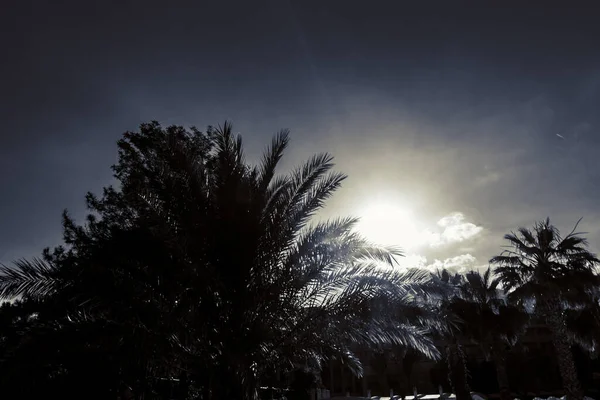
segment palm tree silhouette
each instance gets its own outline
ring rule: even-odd
[[[438,313],[441,319],[446,321],[446,329],[440,332],[445,345],[445,354],[448,371],[448,380],[456,396],[457,400],[471,400],[470,389],[468,382],[469,373],[466,363],[466,357],[462,343],[461,325],[462,321],[455,311],[454,303],[456,302],[460,293],[460,286],[464,280],[464,276],[457,273],[451,274],[445,269],[441,269],[432,273],[432,277],[438,285],[447,289],[448,295],[438,303]]]
[[[547,220],[535,224],[533,229],[519,227],[518,232],[505,235],[504,238],[509,242],[510,248],[489,261],[498,266],[494,269],[510,299],[522,303],[531,302],[537,314],[545,318],[552,332],[564,388],[568,399],[583,399],[583,393],[579,382],[571,348],[572,340],[568,330],[565,310],[573,308],[577,309],[593,303],[598,281],[596,270],[599,260],[587,249],[587,242],[581,233],[575,232],[577,226],[567,235],[562,237],[557,229]]]
[[[491,269],[489,266],[483,274],[478,271],[469,271],[459,286],[459,295],[453,299],[450,305],[451,309],[460,320],[460,330],[462,335],[474,342],[479,344],[486,358],[492,357],[495,363],[497,379],[502,399],[506,400],[510,398],[508,377],[506,369],[506,347],[515,344],[519,337],[525,332],[529,316],[523,308],[516,305],[509,304],[498,288],[500,278],[493,278]]]

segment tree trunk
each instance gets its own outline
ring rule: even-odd
[[[506,353],[503,344],[498,343],[493,346],[492,350],[496,372],[497,380],[499,387],[501,400],[511,400],[509,382],[506,366]]]
[[[470,389],[468,385],[468,373],[464,354],[460,345],[456,343],[452,343],[447,346],[447,358],[449,373],[449,379],[453,390],[456,396],[456,400],[471,400]]]
[[[330,386],[329,390],[333,393],[335,393],[335,389],[334,372],[334,361],[332,360],[329,361],[330,373],[330,379],[329,386]]]
[[[579,380],[570,343],[568,339],[568,335],[561,309],[559,304],[553,303],[549,305],[546,318],[552,333],[552,340],[555,348],[564,390],[568,400],[583,400],[584,395]]]
[[[553,341],[556,351],[561,375],[566,396],[568,400],[583,400],[583,392],[579,380],[570,344],[565,338],[564,333],[553,332]],[[558,331],[564,331],[564,329],[558,329]]]

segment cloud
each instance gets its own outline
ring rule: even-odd
[[[483,231],[482,227],[470,222],[465,221],[465,216],[459,212],[454,212],[440,219],[436,224],[443,229],[440,233],[431,233],[432,237],[430,243],[430,247],[439,247],[454,243],[458,243],[467,241],[473,239]]]
[[[453,272],[463,273],[477,268],[477,258],[470,254],[464,254],[442,260],[437,259],[424,267],[430,270],[435,271],[441,269],[445,269],[449,270]]]
[[[422,245],[405,247],[407,251],[404,256],[397,259],[399,266],[406,268],[423,268],[433,271],[444,268],[458,272],[462,272],[480,267],[477,262],[477,258],[471,253],[477,253],[477,242],[473,241],[481,234],[484,228],[466,220],[465,214],[458,212],[453,212],[437,220],[435,228],[426,230],[411,229],[409,233],[413,241]],[[382,226],[386,221],[379,221],[376,225],[378,232],[382,231]],[[390,217],[386,215],[387,220]]]
[[[434,272],[438,270],[443,269],[458,273],[465,273],[472,270],[481,270],[487,268],[487,265],[481,265],[476,257],[469,253],[443,259],[435,259],[429,263],[427,257],[417,254],[410,254],[398,259],[399,265],[406,268],[422,268]]]
[[[485,230],[480,226],[468,221],[462,212],[452,212],[437,221],[435,230],[427,230],[422,236],[423,243],[428,243],[428,247],[408,253],[398,260],[399,266],[409,268],[422,268],[432,272],[443,269],[459,273],[465,273],[472,270],[482,270],[488,265],[482,265],[472,253],[477,251],[474,241]]]

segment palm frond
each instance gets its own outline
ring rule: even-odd
[[[283,209],[286,203],[288,189],[291,184],[290,178],[287,176],[278,176],[270,182],[265,194],[265,204],[263,208],[261,220],[274,219],[277,214],[278,210]]]
[[[376,319],[370,324],[369,329],[366,334],[365,340],[379,344],[393,344],[414,350],[433,360],[439,360],[440,354],[427,330],[411,324],[398,324],[391,321],[383,321]]]
[[[346,179],[346,175],[339,173],[330,173],[315,181],[310,188],[306,190],[302,198],[297,200],[293,199],[290,205],[294,208],[288,210],[288,215],[287,224],[292,234],[295,234],[302,229],[309,220],[323,205],[326,200],[340,187],[342,182]],[[296,195],[300,192],[298,191]]]
[[[228,178],[245,172],[247,166],[245,166],[242,140],[241,136],[234,134],[231,123],[226,121],[223,126],[219,126],[213,131],[213,135],[216,145],[217,154],[215,167],[217,174],[224,180],[221,182],[226,182]]]
[[[390,266],[393,266],[398,263],[396,258],[404,256],[403,252],[397,246],[380,246],[366,242],[353,253],[353,258],[358,261],[365,260],[372,260],[381,262]]]
[[[328,244],[331,240],[335,240],[346,235],[353,227],[358,222],[356,218],[346,217],[348,218],[339,218],[320,222],[301,231],[294,243],[285,256],[284,266],[289,269],[295,266],[299,266],[306,265],[301,260],[314,256],[319,249]],[[304,273],[307,278],[312,279],[312,274],[305,270]],[[309,268],[316,273],[320,272],[319,269]],[[311,265],[316,266],[313,262]]]
[[[330,171],[333,166],[333,157],[326,153],[313,156],[303,165],[295,169],[290,175],[285,198],[285,208],[280,211],[284,214],[280,216],[286,218],[292,213],[302,207],[302,203],[311,203],[310,196],[306,202],[307,196],[312,190],[313,194],[312,198],[327,195],[334,189],[326,189],[329,187],[337,187],[334,182],[337,180],[337,174],[333,175],[330,179],[325,179],[325,184],[321,183],[318,189],[314,189],[318,182]],[[331,183],[328,186],[327,182]]]
[[[58,270],[57,266],[35,257],[32,261],[23,259],[16,261],[12,267],[2,265],[0,268],[0,297],[5,298],[11,298],[23,296],[38,299],[53,293],[60,288],[62,282],[57,274]]]
[[[504,236],[505,240],[509,241],[511,244],[519,252],[530,257],[534,257],[539,253],[539,249],[535,246],[535,241],[531,244],[524,241],[517,234],[511,233]]]
[[[529,246],[535,246],[536,244],[536,239],[533,233],[529,229],[522,227],[521,226],[518,230],[520,234],[521,234],[525,241]]]
[[[283,129],[277,135],[273,137],[271,144],[267,151],[263,155],[262,161],[260,167],[259,187],[262,192],[266,190],[274,176],[278,164],[283,155],[285,150],[289,143],[289,130]]]
[[[300,167],[295,169],[291,174],[292,180],[290,204],[295,204],[313,187],[317,180],[324,176],[333,166],[333,157],[327,153],[323,153],[312,156],[306,163]]]

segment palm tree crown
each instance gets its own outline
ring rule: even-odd
[[[576,302],[583,299],[584,295],[595,288],[597,277],[596,272],[599,261],[595,254],[589,251],[587,240],[578,232],[574,232],[578,225],[566,236],[562,237],[557,229],[547,220],[535,224],[533,229],[521,227],[517,233],[511,233],[504,236],[511,246],[502,254],[492,258],[490,262],[496,265],[495,272],[503,286],[513,299],[531,299],[539,301],[557,297],[566,302]]]
[[[493,276],[491,267],[487,267],[483,274],[478,271],[467,272],[464,281],[459,288],[459,293],[452,303],[452,309],[465,325],[463,332],[478,344],[489,345],[499,341],[509,344],[514,344],[518,338],[524,331],[528,319],[528,315],[523,308],[511,305],[507,301],[506,297],[499,288],[500,278]]]

